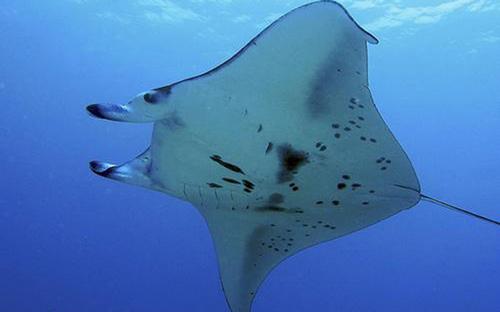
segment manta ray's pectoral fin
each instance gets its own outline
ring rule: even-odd
[[[99,161],[90,161],[90,169],[96,174],[108,178],[129,184],[150,188],[156,188],[155,185],[150,177],[151,168],[152,166],[149,148],[146,151],[136,158],[122,165],[116,165]]]
[[[115,121],[134,122],[153,122],[163,119],[168,113],[172,111],[167,100],[170,93],[170,89],[169,86],[152,90],[138,94],[136,97],[124,105],[104,104],[92,104],[87,106],[87,110],[92,116],[97,118]]]

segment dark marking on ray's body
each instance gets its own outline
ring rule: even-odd
[[[149,104],[156,104],[167,97],[170,94],[171,90],[171,86],[167,86],[162,88],[152,90],[152,91],[145,93],[143,96],[144,101]]]
[[[261,123],[258,128],[257,133],[260,133],[263,129],[263,127]]]
[[[280,169],[277,174],[277,179],[279,183],[282,183],[290,181],[293,179],[293,175],[303,166],[308,163],[308,153],[299,150],[295,150],[290,144],[284,144],[278,147],[278,155],[280,163]]]
[[[237,166],[230,163],[226,162],[222,160],[221,156],[217,155],[214,155],[210,157],[210,159],[222,166],[229,170],[233,171],[234,172],[239,173],[244,175],[245,173]]]
[[[327,147],[327,146],[320,142],[316,143],[316,148],[320,150],[319,151],[323,152],[326,151]]]
[[[332,56],[327,59],[324,62],[318,69],[310,86],[309,92],[306,104],[311,116],[315,119],[325,115],[330,111],[331,95],[331,82],[337,80],[339,76],[339,72],[335,71],[337,59]]]
[[[255,185],[250,181],[246,180],[242,180],[244,186],[249,189],[252,190],[254,189]]]
[[[290,213],[290,210],[286,208],[280,206],[274,205],[269,205],[267,206],[259,207],[255,209],[258,212],[281,212],[281,213],[285,212]]]
[[[223,178],[222,180],[229,183],[236,184],[240,184],[242,183],[238,181],[230,178]]]
[[[174,130],[176,130],[182,128],[186,126],[185,122],[179,116],[176,112],[174,112],[166,118],[160,121],[161,123],[162,124],[169,129]]]
[[[163,94],[163,95],[167,95],[171,93],[172,86],[170,85],[166,85],[168,86],[165,86],[158,88],[153,89],[153,90]]]
[[[278,193],[274,193],[270,195],[268,201],[271,204],[280,204],[284,202],[284,196],[282,194]]]
[[[216,183],[207,183],[207,185],[211,188],[222,188],[222,186]]]
[[[274,144],[271,142],[269,142],[266,149],[265,153],[266,155],[270,153],[273,149]]]

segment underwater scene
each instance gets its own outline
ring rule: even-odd
[[[0,311],[13,312],[159,311],[216,312],[395,311],[500,311],[500,11],[500,2],[495,0],[286,0],[84,0],[22,1],[0,1],[0,95],[3,110],[0,124]]]

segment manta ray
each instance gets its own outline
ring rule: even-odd
[[[498,225],[498,222],[422,194],[418,178],[408,157],[382,118],[373,102],[368,82],[367,43],[377,44],[378,40],[354,21],[345,8],[335,1],[318,1],[297,8],[276,20],[227,61],[203,74],[141,93],[124,105],[94,104],[87,107],[88,112],[95,117],[114,121],[154,123],[150,148],[134,159],[122,165],[93,161],[89,165],[93,172],[104,177],[162,192],[191,203],[204,216],[215,244],[221,281],[228,304],[233,312],[249,312],[258,288],[270,271],[281,262],[304,249],[357,231],[412,207],[422,200],[427,200]]]

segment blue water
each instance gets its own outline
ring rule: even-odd
[[[228,311],[218,277],[216,259],[207,227],[198,212],[191,205],[161,194],[100,178],[88,171],[88,161],[95,159],[123,162],[142,152],[150,141],[151,125],[111,123],[90,118],[83,108],[93,102],[123,103],[139,92],[203,72],[230,56],[276,16],[307,1],[221,1],[132,1],[0,1],[0,208],[0,311]],[[500,57],[500,9],[495,1],[486,1],[492,8],[478,0],[388,1],[344,1],[353,15],[382,41],[378,46],[369,46],[371,87],[378,108],[412,160],[425,193],[500,220]],[[256,296],[254,311],[500,311],[500,228],[424,202],[412,209],[352,235],[307,250],[287,260],[271,273]]]

